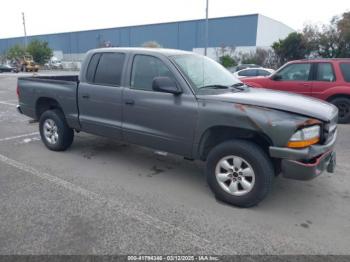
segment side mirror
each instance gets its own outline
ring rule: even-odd
[[[282,80],[282,76],[277,74],[275,74],[271,76],[271,79],[275,81],[279,81]]]
[[[178,95],[182,93],[182,91],[177,85],[174,80],[168,77],[155,77],[153,80],[152,85],[152,89],[155,91],[167,93],[171,93],[175,95]]]

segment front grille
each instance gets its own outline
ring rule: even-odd
[[[337,124],[338,118],[336,114],[331,120],[331,121],[327,123],[323,126],[323,130],[322,139],[323,144],[326,144],[333,139],[333,138],[336,134],[337,130]]]

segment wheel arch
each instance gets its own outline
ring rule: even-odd
[[[331,102],[333,99],[340,98],[346,98],[350,99],[350,94],[340,93],[341,94],[336,94],[329,96],[326,100],[327,102]]]
[[[248,129],[229,126],[212,126],[205,130],[201,136],[198,148],[198,152],[199,159],[205,161],[211,149],[212,149],[217,145],[226,141],[231,140],[238,139],[247,140],[253,142],[259,146],[268,154],[269,145],[270,147],[273,143],[268,137],[268,136],[260,132]]]
[[[43,113],[48,110],[57,109],[61,110],[63,113],[61,106],[57,100],[53,98],[47,97],[41,97],[37,99],[35,106],[35,114],[37,119],[39,119],[42,114]]]

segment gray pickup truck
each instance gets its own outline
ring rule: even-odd
[[[243,84],[219,64],[209,58],[189,52],[165,49],[123,48],[94,49],[87,53],[79,76],[48,76],[22,77],[18,79],[19,112],[39,121],[39,128],[42,140],[48,149],[56,151],[66,150],[72,144],[75,130],[103,136],[183,156],[187,159],[206,161],[206,174],[208,183],[217,198],[237,206],[246,207],[254,206],[262,200],[270,190],[273,178],[281,172],[284,177],[301,180],[309,180],[325,171],[334,172],[335,164],[334,146],[337,132],[337,108],[325,102],[311,98],[287,93],[252,88]]]

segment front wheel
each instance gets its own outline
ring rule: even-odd
[[[39,127],[41,138],[47,148],[54,151],[63,151],[70,147],[73,141],[74,136],[74,132],[67,124],[65,118],[63,114],[60,110],[54,109],[56,110],[49,110],[43,113],[40,118],[39,123]]]
[[[339,98],[335,98],[330,101],[333,104],[337,107],[339,111],[338,114],[338,122],[341,123],[350,123],[350,99],[346,97],[337,97]]]
[[[273,167],[265,152],[258,146],[250,142],[242,140],[232,140],[220,144],[210,151],[207,161],[207,182],[217,198],[223,201],[239,207],[249,207],[254,206],[264,199],[270,190],[274,173]]]

